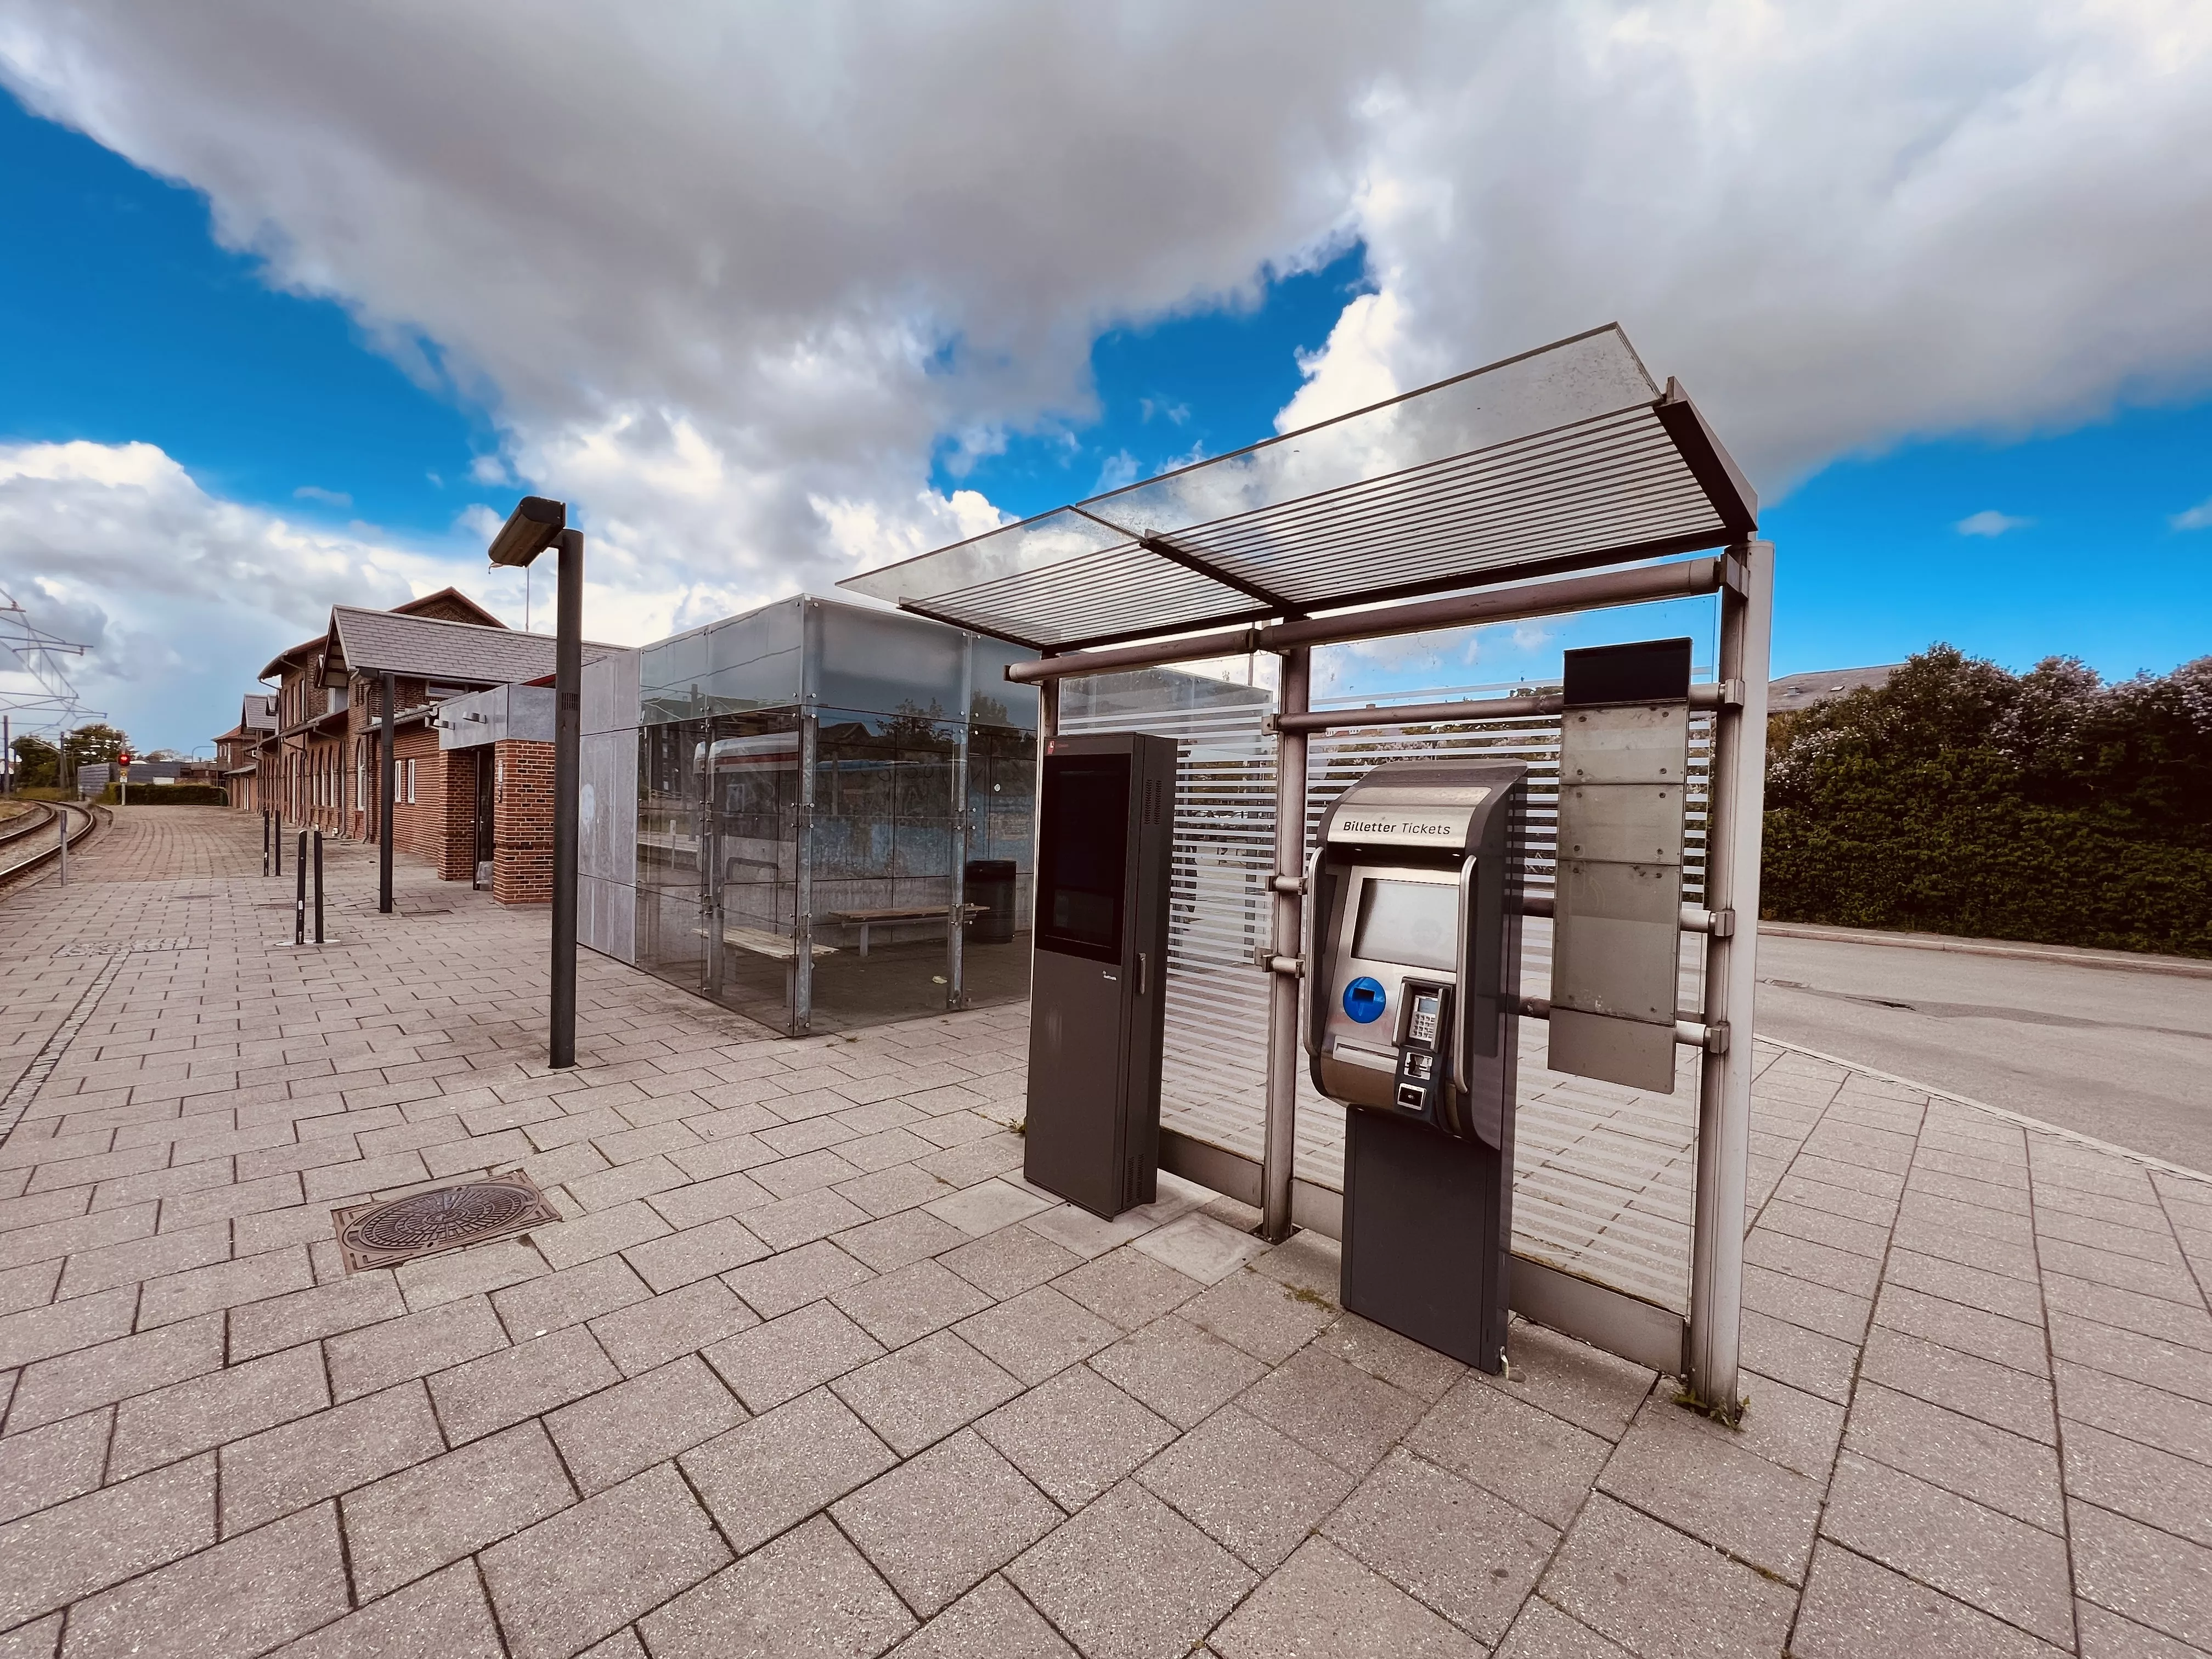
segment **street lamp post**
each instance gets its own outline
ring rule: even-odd
[[[556,728],[550,1058],[552,1067],[574,1065],[575,983],[577,938],[581,638],[584,540],[580,532],[567,526],[565,503],[541,497],[524,497],[494,539],[489,552],[493,564],[526,568],[549,547],[558,551],[556,674]]]

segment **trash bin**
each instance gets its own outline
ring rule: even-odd
[[[967,938],[978,944],[1005,944],[1012,942],[1015,928],[1017,865],[1012,860],[980,860],[968,861],[963,867],[966,902],[988,907],[966,922]]]

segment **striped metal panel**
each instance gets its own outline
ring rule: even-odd
[[[1275,789],[1274,742],[1261,728],[1267,705],[1130,713],[1126,692],[1114,714],[1062,719],[1063,732],[1141,730],[1176,738],[1182,749],[1172,884],[1162,1125],[1256,1160],[1263,1139],[1267,983],[1253,955],[1268,939]],[[1674,1095],[1650,1095],[1546,1070],[1543,1022],[1522,1021],[1513,1243],[1516,1253],[1686,1315],[1694,1188],[1697,1055],[1682,1051]],[[1534,715],[1524,719],[1316,732],[1310,745],[1308,848],[1334,800],[1373,766],[1391,760],[1468,755],[1524,761],[1531,769],[1523,878],[1532,894],[1550,890],[1557,816],[1559,717]],[[1317,1094],[1300,1075],[1296,1174],[1304,1181],[1341,1191],[1344,1111]],[[1693,714],[1684,900],[1701,899],[1710,715]],[[1550,922],[1532,917],[1524,925],[1522,986],[1532,995],[1549,993]],[[1415,703],[1510,695],[1512,686],[1421,688],[1371,702]],[[1687,939],[1682,959],[1680,1006],[1698,1007],[1701,941]]]

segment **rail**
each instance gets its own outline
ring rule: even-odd
[[[0,827],[0,890],[5,890],[35,876],[58,861],[60,849],[55,830],[58,816],[67,815],[75,825],[67,832],[70,848],[74,851],[94,835],[103,821],[97,809],[76,804],[36,803],[42,810],[31,822]]]

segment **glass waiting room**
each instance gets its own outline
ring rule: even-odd
[[[1030,653],[945,625],[815,596],[798,596],[662,641],[640,652],[635,947],[637,965],[785,1034],[834,1030],[953,1008],[1018,1000],[1027,995],[1037,694],[1004,681],[1004,665]]]

